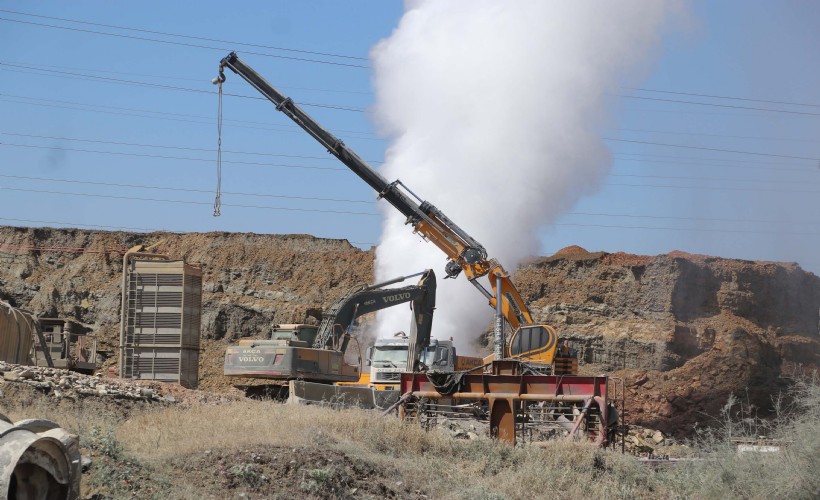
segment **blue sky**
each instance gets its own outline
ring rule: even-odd
[[[380,222],[372,191],[264,100],[224,97],[222,217],[211,216],[216,177],[215,155],[217,98],[211,80],[221,57],[233,49],[266,78],[298,102],[349,108],[345,110],[308,106],[304,109],[377,166],[387,143],[375,133],[368,109],[373,100],[367,50],[395,28],[404,8],[398,1],[212,2],[0,2],[0,106],[4,119],[0,131],[0,225],[296,233],[347,239],[365,249],[379,240]],[[654,254],[677,250],[746,259],[797,261],[805,268],[820,274],[820,197],[820,84],[816,59],[820,29],[820,8],[813,1],[693,2],[688,16],[669,32],[643,76],[642,90],[622,88],[610,126],[602,132],[615,158],[611,174],[596,193],[583,199],[554,226],[540,228],[543,255],[575,243],[591,250]],[[231,73],[224,92],[256,97],[255,91]],[[221,42],[118,29],[101,24],[227,41]],[[348,57],[276,50],[272,46]]]

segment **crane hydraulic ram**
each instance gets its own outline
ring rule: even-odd
[[[557,336],[554,329],[547,325],[533,325],[532,317],[518,290],[513,284],[508,273],[496,259],[489,258],[486,249],[430,202],[421,199],[399,180],[389,182],[338,138],[324,128],[305,112],[290,98],[284,95],[232,52],[220,61],[218,77],[213,82],[221,85],[225,80],[224,68],[228,68],[243,78],[276,106],[277,110],[282,112],[321,144],[332,154],[369,185],[384,199],[406,217],[406,223],[412,225],[415,231],[442,250],[448,259],[445,269],[446,278],[456,278],[462,271],[467,278],[486,298],[515,331],[510,343],[502,352],[497,348],[495,357],[522,357],[534,362],[553,363],[557,345]],[[484,276],[488,277],[493,291],[488,291],[478,280]]]

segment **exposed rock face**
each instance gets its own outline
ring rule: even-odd
[[[513,277],[538,321],[553,324],[579,348],[585,372],[613,372],[627,381],[629,421],[675,434],[685,433],[706,414],[715,415],[730,392],[736,392],[765,409],[782,382],[781,376],[797,368],[817,368],[820,349],[820,278],[792,264],[753,262],[674,253],[653,257],[589,252],[572,246],[551,257],[538,258],[520,268]],[[203,265],[203,307],[200,385],[202,389],[223,388],[231,383],[221,375],[224,347],[237,338],[265,333],[273,323],[312,321],[339,296],[355,285],[373,280],[373,253],[359,250],[343,240],[319,239],[304,235],[265,235],[234,233],[176,234],[162,233],[142,234],[64,229],[0,228],[0,298],[41,315],[76,319],[114,353],[118,336],[122,250],[138,244],[152,245],[164,239],[156,251]],[[59,251],[31,250],[27,247],[51,247]]]
[[[628,400],[627,410],[632,421],[669,432],[685,432],[705,414],[715,415],[731,392],[739,393],[759,408],[766,408],[782,386],[782,377],[798,369],[816,369],[820,362],[820,278],[792,264],[740,261],[673,252],[655,257],[621,254],[591,253],[574,246],[551,257],[538,259],[519,269],[515,279],[537,320],[552,324],[578,348],[587,370],[616,371],[627,380]]]

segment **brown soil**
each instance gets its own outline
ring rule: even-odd
[[[220,491],[229,494],[278,499],[295,498],[427,498],[422,492],[408,489],[402,482],[389,479],[398,476],[397,471],[388,471],[359,459],[355,459],[337,451],[312,448],[292,448],[257,445],[241,451],[217,449],[178,458],[165,464],[171,474],[183,475],[202,492]]]

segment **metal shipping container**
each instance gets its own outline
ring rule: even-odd
[[[0,300],[0,361],[17,364],[31,364],[30,353],[32,345],[33,335],[36,330],[35,320],[30,314],[25,313]]]
[[[201,269],[178,261],[134,260],[128,270],[124,341],[121,347],[120,377],[175,382],[190,388],[198,386],[198,363],[200,340],[201,306]]]

